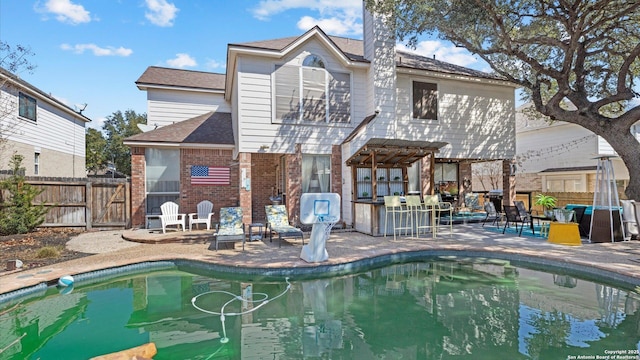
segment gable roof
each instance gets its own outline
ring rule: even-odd
[[[60,109],[66,113],[75,117],[85,122],[90,122],[91,120],[81,113],[76,111],[56,98],[34,86],[28,82],[22,79],[18,76],[1,67],[0,68],[0,79],[7,79],[7,82],[22,89],[26,92],[30,93],[30,95],[34,96]]]
[[[178,87],[194,89],[225,91],[225,74],[197,71],[150,66],[145,71],[138,79],[135,83],[142,90],[147,87],[152,87],[156,86],[165,87]]]
[[[142,143],[152,143],[158,145],[199,145],[203,144],[212,145],[223,145],[234,146],[235,142],[233,133],[231,113],[207,112],[205,114],[146,132],[134,135],[125,139],[123,144],[136,146]]]
[[[227,80],[227,76],[233,76],[235,63],[230,60],[239,52],[258,53],[264,56],[282,57],[289,51],[313,36],[317,37],[329,47],[335,49],[336,55],[352,65],[367,66],[370,62],[364,58],[364,44],[363,40],[326,35],[317,25],[300,36],[296,36],[240,43],[228,43],[227,64],[227,74],[149,66],[136,82],[139,89],[144,90],[148,87],[159,87],[197,89],[209,91],[225,91],[228,99],[230,89],[226,89],[226,85],[231,82],[232,77]],[[396,67],[400,68],[434,72],[449,75],[454,75],[481,79],[505,81],[501,76],[480,71],[449,63],[413,53],[404,51],[396,51]]]
[[[505,80],[503,77],[493,74],[488,73],[441,61],[413,53],[404,51],[396,51],[396,66],[410,69],[425,70],[443,73],[475,77],[496,80]],[[350,60],[356,62],[361,62],[368,63],[364,56],[364,44],[363,40],[353,39],[341,37],[324,35]],[[300,36],[266,40],[235,44],[229,44],[229,46],[233,46],[283,52],[290,46],[309,34],[311,30]],[[316,26],[312,30],[317,29],[318,33],[324,34],[320,28]]]

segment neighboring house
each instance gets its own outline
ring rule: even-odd
[[[86,177],[85,152],[85,126],[90,119],[72,109],[55,98],[4,69],[0,67],[0,171],[11,170],[9,162],[14,153],[22,155],[23,159],[22,165],[26,170],[25,175],[30,176],[63,177]]]
[[[602,156],[615,156],[615,152],[603,138],[578,125],[559,121],[550,122],[543,117],[530,116],[526,110],[531,104],[523,104],[516,109],[517,156],[516,189],[520,191],[565,192],[593,192],[595,187],[596,174],[598,158]],[[628,170],[620,158],[613,157],[612,162],[614,174],[620,189],[626,188],[629,178]],[[640,140],[640,126],[634,125],[631,130]]]
[[[471,163],[479,161],[502,160],[507,169],[515,155],[515,86],[496,76],[409,53],[396,51],[393,35],[377,17],[364,11],[364,40],[328,36],[317,26],[300,36],[228,45],[226,75],[149,66],[136,82],[139,89],[146,91],[148,101],[147,124],[159,128],[127,138],[124,143],[132,148],[132,210],[134,226],[144,225],[147,214],[157,213],[163,201],[179,201],[182,212],[194,212],[196,204],[203,199],[212,200],[216,209],[225,206],[243,206],[246,223],[265,219],[264,205],[271,204],[271,197],[281,196],[294,223],[299,218],[299,195],[306,192],[336,192],[342,196],[342,221],[357,228],[359,210],[354,204],[369,204],[385,195],[396,193],[427,194],[441,189],[463,193],[470,191]],[[213,184],[201,186],[202,169],[210,169]],[[512,178],[507,176],[503,179],[509,184]]]

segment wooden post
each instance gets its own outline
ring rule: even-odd
[[[86,230],[88,230],[92,229],[92,211],[91,207],[93,203],[93,198],[92,194],[93,190],[92,183],[88,180],[85,185],[85,226]]]

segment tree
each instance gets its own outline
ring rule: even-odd
[[[89,127],[86,134],[86,167],[87,171],[91,172],[95,175],[97,172],[106,168],[108,164],[108,160],[106,151],[107,147],[107,142],[100,131]]]
[[[132,110],[125,110],[124,115],[121,111],[117,111],[108,117],[103,126],[103,132],[105,136],[106,145],[104,153],[107,162],[112,163],[116,170],[127,175],[131,175],[131,158],[130,147],[123,145],[123,140],[128,137],[142,132],[137,125],[140,124],[146,124],[146,114],[137,114]]]
[[[630,181],[625,194],[631,199],[640,200],[640,144],[631,131],[632,126],[640,120],[640,104],[637,84],[640,68],[640,2],[624,0],[426,0],[366,0],[367,8],[376,13],[387,14],[399,39],[408,41],[409,45],[415,45],[420,34],[436,35],[479,56],[499,75],[523,88],[538,112],[552,120],[577,124],[604,138],[618,154],[629,170]]]
[[[6,193],[0,192],[0,235],[21,234],[31,232],[38,226],[44,222],[44,217],[48,210],[43,204],[38,205],[34,204],[34,200],[43,190],[37,188],[25,182],[24,172],[24,168],[21,167],[23,156],[19,155],[14,155],[10,162],[13,168],[11,176],[0,183],[0,190],[6,190]],[[7,199],[3,198],[7,192],[9,195]]]
[[[12,80],[20,73],[25,71],[32,73],[36,66],[29,62],[28,57],[35,54],[29,48],[19,44],[14,47],[3,41],[0,41],[0,68],[4,69],[0,71],[0,88],[8,92],[15,91],[15,87],[12,84]],[[9,136],[17,131],[20,123],[13,121],[10,115],[14,114],[16,110],[16,103],[15,99],[9,96],[0,96],[0,159],[5,159],[10,157],[3,155],[7,150],[8,140]],[[6,164],[2,161],[0,167]]]

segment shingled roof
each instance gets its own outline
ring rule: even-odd
[[[403,51],[396,51],[396,66],[404,68],[424,70],[454,75],[460,75],[487,79],[500,80],[506,80],[497,75],[475,70],[441,61],[435,59],[409,52]],[[362,40],[353,39],[333,36],[327,36],[351,61],[368,62],[364,57],[364,45]],[[282,51],[290,44],[297,40],[300,37],[287,37],[283,38],[235,44],[230,44],[230,46],[236,46],[277,51]]]
[[[225,74],[178,69],[174,69],[154,66],[149,66],[136,82],[138,87],[151,86],[162,86],[181,87],[210,90],[217,90],[224,91],[225,87]]]
[[[231,113],[213,112],[209,112],[202,115],[170,125],[164,126],[154,130],[142,133],[126,138],[125,142],[132,145],[135,143],[166,143],[199,144],[235,145],[232,124]]]

